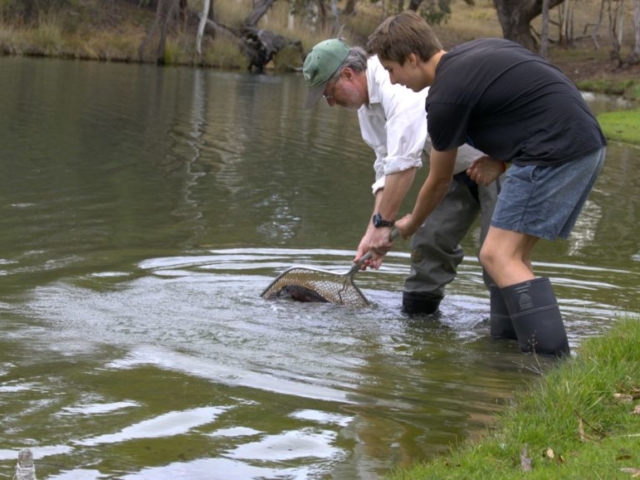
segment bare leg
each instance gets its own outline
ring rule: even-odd
[[[495,314],[491,328],[491,333],[494,338],[513,338],[514,332],[523,351],[527,352],[532,351],[559,356],[567,355],[570,351],[561,313],[549,279],[545,278],[534,278],[531,261],[531,253],[538,240],[536,237],[491,226],[480,253],[480,261],[499,287],[512,324]],[[508,328],[513,326],[513,331]]]
[[[480,261],[496,284],[501,288],[523,282],[535,278],[531,262],[531,252],[539,239],[535,237],[521,233],[502,229],[491,226],[480,252]]]

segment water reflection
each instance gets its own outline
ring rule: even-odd
[[[407,244],[401,241],[379,272],[359,272],[354,280],[374,304],[367,309],[261,300],[260,293],[282,270],[299,264],[341,273],[348,270],[363,229],[356,218],[368,218],[372,156],[361,140],[356,119],[348,112],[300,109],[306,91],[299,76],[254,76],[198,70],[1,58],[0,91],[16,93],[0,97],[0,184],[0,407],[4,435],[0,443],[0,473],[11,476],[20,447],[32,448],[41,478],[120,478],[170,479],[295,478],[375,479],[399,465],[433,457],[463,439],[481,434],[518,388],[553,363],[521,354],[515,342],[494,342],[488,338],[488,299],[474,249],[476,232],[465,241],[467,255],[437,317],[407,317],[400,312],[400,290],[408,269]],[[573,348],[588,336],[600,334],[620,314],[639,311],[640,283],[636,150],[611,144],[607,164],[570,241],[541,244],[535,266],[539,274],[552,276]]]

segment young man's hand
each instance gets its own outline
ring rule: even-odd
[[[505,162],[497,160],[485,155],[478,158],[472,162],[471,166],[467,169],[467,173],[472,180],[481,185],[486,186],[493,182],[495,180],[506,170],[506,166]]]
[[[419,229],[420,225],[415,225],[412,218],[412,214],[408,214],[399,220],[395,222],[395,226],[399,231],[401,236],[405,239],[410,237]]]

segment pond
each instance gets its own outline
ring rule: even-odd
[[[534,381],[553,361],[521,354],[515,342],[495,342],[488,337],[488,299],[476,254],[477,229],[465,239],[465,260],[436,317],[408,317],[400,311],[402,286],[409,269],[408,242],[399,241],[379,272],[359,272],[354,280],[373,304],[365,308],[263,300],[259,295],[276,276],[290,266],[303,265],[338,272],[347,271],[372,209],[373,156],[361,139],[354,113],[325,106],[303,111],[305,87],[300,75],[252,75],[183,68],[0,57],[0,416],[0,476],[12,477],[20,448],[32,449],[39,479],[376,479],[398,466],[428,459],[469,438],[481,435],[517,389]],[[603,333],[619,315],[640,311],[640,180],[637,149],[613,143],[602,174],[569,241],[539,244],[534,265],[538,274],[552,277],[574,351],[583,339]],[[402,211],[408,212],[426,172],[422,171]]]

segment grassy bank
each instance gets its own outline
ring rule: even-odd
[[[516,478],[539,479],[626,479],[640,476],[640,368],[640,319],[627,318],[618,320],[609,332],[601,337],[586,339],[572,358],[561,362],[528,389],[517,392],[512,406],[498,416],[497,423],[481,441],[467,444],[448,455],[426,464],[397,472],[389,478],[393,480],[443,479],[512,479]]]
[[[598,120],[604,132],[607,139],[636,145],[640,145],[640,110],[624,110],[626,111],[607,112],[598,116]]]

